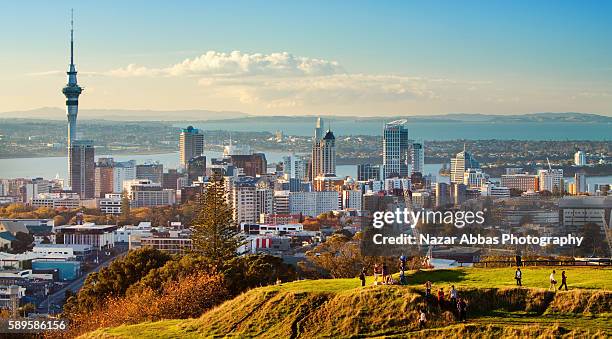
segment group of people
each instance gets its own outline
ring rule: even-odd
[[[464,298],[460,298],[457,290],[453,284],[449,292],[449,298],[448,302],[445,298],[445,293],[443,288],[440,288],[437,293],[437,297],[436,300],[440,309],[446,308],[449,304],[451,310],[456,310],[455,313],[458,321],[465,321],[467,317],[467,302]],[[427,320],[426,314],[424,309],[421,309],[420,311],[418,324],[420,329],[425,328]],[[432,291],[432,282],[428,280],[425,284],[425,295],[427,299],[433,298]]]
[[[557,281],[555,276],[556,272],[557,271],[553,270],[549,277],[549,283],[550,281],[549,290],[557,290]],[[567,276],[565,271],[562,271],[561,276],[561,284],[558,289],[559,290],[563,289],[564,287],[566,291],[568,290],[567,283]],[[518,286],[522,286],[522,272],[520,268],[521,267],[517,267],[515,274],[516,285]]]
[[[375,285],[386,284],[407,284],[405,273],[407,266],[407,258],[402,255],[399,259],[399,263],[398,267],[400,272],[400,280],[398,281],[393,278],[386,263],[379,264],[375,262],[373,269],[374,283]],[[366,267],[363,267],[359,275],[359,278],[361,282],[361,287],[365,286],[366,282],[367,271]]]

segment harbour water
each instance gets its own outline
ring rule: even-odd
[[[67,178],[67,157],[43,157],[41,158],[30,158],[0,159],[0,178],[30,178],[41,177],[49,179],[57,177],[62,178]],[[117,161],[135,160],[139,164],[156,161],[164,165],[164,169],[171,168],[177,168],[179,163],[179,156],[177,151],[172,153],[146,155],[121,155],[111,156]],[[443,164],[425,164],[425,174],[430,174],[436,177],[437,181],[442,182],[448,182],[450,178],[440,176],[438,173]],[[337,168],[337,175],[342,177],[349,176],[356,178],[357,174],[357,165],[339,165]],[[612,184],[612,175],[607,176],[587,177],[587,184]],[[282,157],[289,154],[282,152],[267,151],[265,152],[268,163],[273,163],[282,161]],[[223,154],[219,152],[205,152],[209,163],[211,158],[219,157]],[[566,182],[573,182],[573,178],[566,178]]]

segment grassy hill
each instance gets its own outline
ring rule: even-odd
[[[301,338],[324,337],[433,337],[451,336],[476,337],[534,337],[567,336],[612,337],[612,269],[578,268],[566,268],[570,291],[554,292],[546,290],[551,268],[524,268],[523,273],[523,288],[515,288],[512,268],[476,269],[463,269],[418,271],[409,273],[409,286],[372,286],[371,276],[366,287],[360,287],[358,279],[338,279],[302,281],[253,289],[207,312],[197,319],[156,321],[104,329],[87,334],[86,338],[186,338],[226,336],[231,337]],[[447,291],[453,283],[462,297],[468,300],[468,322],[456,323],[451,305],[438,308],[436,301],[425,299],[422,286],[427,279],[434,283],[433,289],[443,288]],[[419,330],[416,321],[419,309],[427,309],[428,321],[427,329]]]

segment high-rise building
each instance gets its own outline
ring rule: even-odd
[[[187,162],[187,172],[188,176],[187,180],[189,185],[190,185],[200,177],[206,176],[206,162],[207,160],[205,156],[200,155],[192,158]]]
[[[336,154],[335,137],[332,131],[328,128],[327,132],[323,133],[323,122],[321,118],[317,118],[315,133],[313,139],[310,167],[310,174],[309,176],[311,180],[319,176],[335,176],[336,170]]]
[[[464,183],[464,172],[469,169],[476,169],[480,168],[479,163],[475,160],[471,154],[467,152],[464,145],[464,151],[460,152],[453,158],[451,158],[451,166],[450,179],[451,183]]]
[[[129,198],[131,207],[137,207],[160,206],[172,205],[176,203],[176,190],[170,189],[163,189],[160,183],[155,183],[147,179],[135,179],[126,181],[123,184],[127,197]]]
[[[364,164],[359,164],[357,167],[357,180],[360,181],[376,180],[380,180],[380,165]]]
[[[71,192],[78,193],[81,199],[89,199],[94,197],[95,193],[95,155],[93,141],[89,140],[73,140],[70,147],[70,172]]]
[[[106,194],[113,193],[113,181],[114,163],[113,158],[102,158],[101,156],[95,164],[95,192],[94,196],[97,198],[103,198]]]
[[[229,156],[231,164],[233,164],[235,168],[241,168],[244,174],[248,176],[255,177],[258,175],[267,174],[267,161],[264,153],[253,153],[249,155],[238,154]]]
[[[564,190],[563,183],[563,169],[542,169],[538,171],[539,181],[539,191],[561,192]]]
[[[149,180],[153,183],[161,184],[163,181],[163,164],[156,162],[148,163],[136,165],[136,179],[145,179]]]
[[[292,155],[283,157],[283,172],[288,180],[293,178],[302,180],[308,178],[307,171],[307,167],[306,162],[301,156],[297,155]]]
[[[525,192],[530,191],[534,191],[534,192],[539,190],[539,179],[538,175],[532,175],[525,173],[518,173],[514,174],[503,174],[501,177],[501,186],[522,191]]]
[[[189,160],[195,157],[203,155],[204,149],[204,136],[201,131],[197,129],[192,126],[188,126],[187,128],[183,129],[180,134],[179,141],[179,148],[180,164],[185,168],[187,168]]]
[[[320,175],[329,176],[335,176],[336,172],[336,154],[335,137],[332,131],[328,130],[325,135],[321,143],[321,164],[322,166]]]
[[[480,187],[484,184],[489,181],[489,176],[480,169],[469,168],[464,172],[464,176],[463,183],[469,188],[475,188]]]
[[[136,160],[130,160],[128,161],[118,162],[114,162],[113,175],[113,193],[122,193],[123,187],[123,182],[128,180],[132,180],[136,179]]]
[[[424,169],[424,146],[423,142],[413,142],[411,150],[411,159],[412,163],[411,174],[418,173],[423,173]]]
[[[408,130],[406,126],[407,121],[404,119],[385,124],[383,134],[383,178],[400,177],[405,177],[409,176],[408,169],[409,141],[408,140]]]
[[[588,191],[588,189],[585,172],[579,171],[581,172],[576,172],[574,176],[575,194],[577,194],[584,193]]]
[[[577,166],[586,166],[586,155],[584,151],[578,150],[574,155],[574,164]]]

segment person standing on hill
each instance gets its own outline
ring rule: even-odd
[[[432,285],[431,281],[427,281],[425,284],[426,293],[426,297],[429,297],[431,295],[431,291]]]
[[[515,274],[516,285],[518,286],[522,286],[522,273],[519,266],[516,271]]]
[[[440,288],[438,292],[438,304],[441,309],[444,305],[444,292],[442,288]]]
[[[552,289],[553,291],[556,290],[556,284],[557,282],[555,278],[555,270],[553,270],[549,277],[550,284],[549,289],[549,290]]]
[[[451,286],[450,295],[450,299],[453,306],[457,306],[456,305],[458,298],[458,291],[456,290],[454,285]]]
[[[382,269],[382,277],[384,285],[389,283],[389,274],[388,267],[385,262],[384,264],[383,262]]]
[[[366,278],[367,272],[366,267],[363,267],[359,275],[359,278],[361,282],[361,286],[364,287],[366,283]]]
[[[457,309],[459,317],[459,321],[464,321],[466,320],[467,304],[464,300],[460,298],[457,304]]]
[[[373,268],[374,282],[375,285],[378,284],[379,270],[379,265],[380,264],[376,263]]]
[[[567,283],[566,279],[567,279],[565,271],[562,271],[561,278],[562,279],[561,284],[559,287],[559,290],[561,290],[564,286],[566,291],[568,290]]]

